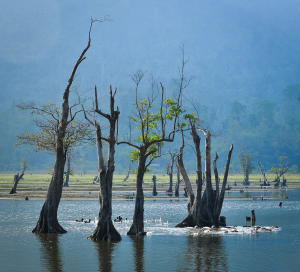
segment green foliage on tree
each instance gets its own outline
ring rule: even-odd
[[[38,116],[33,122],[38,128],[40,132],[29,132],[25,131],[18,135],[16,135],[18,142],[13,146],[18,146],[27,144],[31,146],[32,150],[36,152],[42,151],[49,154],[54,155],[56,151],[56,141],[59,130],[58,130],[60,119],[60,110],[55,103],[47,103],[40,106],[34,102],[25,103],[17,105],[17,107],[23,110],[30,110],[33,115]],[[86,122],[72,120],[67,127],[65,137],[63,141],[65,154],[71,154],[75,148],[85,143],[90,144],[93,139],[93,130],[90,129],[90,124]]]
[[[280,163],[279,161],[279,166],[278,168],[274,167],[273,167],[269,170],[267,171],[273,173],[278,177],[276,178],[280,178],[284,173],[286,173],[289,167],[288,160],[287,162],[288,157],[280,156],[279,159]]]
[[[170,125],[169,122],[171,122],[178,118],[184,111],[179,104],[180,103],[173,98],[164,98],[164,88],[161,83],[161,98],[160,105],[156,106],[154,103],[158,96],[159,86],[158,88],[157,79],[152,76],[149,81],[151,88],[151,95],[146,99],[138,100],[136,92],[136,102],[134,106],[135,108],[132,115],[130,117],[131,123],[136,125],[136,128],[139,132],[139,136],[132,140],[138,145],[146,145],[147,147],[146,153],[148,154],[151,162],[155,160],[159,153],[165,142],[163,139],[170,139],[174,136],[175,131],[184,127],[186,123],[182,122],[176,122]],[[145,73],[139,70],[131,78],[137,83],[137,91],[139,84]],[[140,149],[131,151],[130,156],[131,162],[138,161],[139,157]],[[170,134],[166,136],[166,128],[170,128],[171,130]],[[146,173],[152,171],[147,168]],[[136,173],[135,169],[131,172]]]
[[[240,167],[244,175],[245,179],[248,179],[249,174],[254,170],[254,167],[252,163],[252,158],[253,160],[252,154],[248,154],[243,151],[240,153],[239,164],[240,162]]]

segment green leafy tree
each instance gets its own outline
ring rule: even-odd
[[[136,85],[135,92],[135,102],[133,114],[130,118],[133,124],[135,124],[139,134],[131,143],[131,134],[128,141],[122,141],[117,144],[128,144],[136,149],[130,153],[131,162],[138,161],[136,173],[136,192],[135,207],[132,226],[127,233],[135,235],[144,232],[144,197],[142,185],[144,174],[149,171],[148,167],[155,159],[161,155],[161,149],[165,142],[173,142],[176,131],[181,130],[186,124],[180,121],[180,116],[184,111],[181,105],[182,92],[189,84],[194,77],[186,79],[184,72],[185,65],[189,61],[184,59],[184,47],[181,47],[182,55],[180,71],[180,77],[177,83],[178,91],[176,98],[164,98],[164,87],[161,82],[159,86],[156,78],[151,76],[149,80],[151,88],[151,94],[145,99],[138,99],[138,92],[140,83],[146,73],[139,70],[131,76]],[[155,102],[159,94],[159,89],[161,91],[159,104],[155,107]]]
[[[249,175],[254,169],[254,167],[252,163],[252,158],[253,160],[252,154],[248,154],[243,151],[240,153],[239,164],[240,162],[240,167],[244,175],[244,179],[243,184],[246,185],[250,185],[249,179]]]

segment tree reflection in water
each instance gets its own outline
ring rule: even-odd
[[[222,235],[209,235],[205,235],[193,236],[187,236],[187,243],[186,260],[189,260],[188,264],[194,260],[195,267],[194,271],[228,271],[227,258],[227,254]]]
[[[42,259],[41,261],[44,267],[50,272],[58,272],[63,271],[63,262],[61,257],[62,255],[61,244],[60,246],[59,237],[61,235],[53,234],[36,234],[40,242],[41,246]]]
[[[115,246],[117,243],[118,242],[102,241],[96,241],[98,242],[94,242],[96,246],[98,252],[99,268],[99,272],[110,272],[114,270],[112,270],[113,264],[112,259],[113,255],[113,251]]]
[[[131,240],[132,238],[133,252],[134,261],[135,271],[137,272],[141,271],[145,271],[144,254],[144,236],[130,236]]]

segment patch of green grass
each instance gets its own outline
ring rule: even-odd
[[[19,185],[24,184],[35,184],[48,185],[51,180],[51,176],[47,174],[28,174],[27,176],[25,172],[24,179],[19,181]],[[88,174],[86,175],[78,175],[70,176],[69,185],[92,185],[94,181],[96,185],[99,185],[94,180],[95,175]],[[125,175],[121,175],[115,174],[114,176],[113,185],[132,185],[132,186],[136,184],[136,175],[131,174],[126,182],[124,182]],[[0,174],[0,184],[13,184],[14,174]],[[165,185],[169,184],[169,176],[161,174],[156,174],[157,185]],[[263,182],[263,177],[259,174],[250,174],[249,179],[250,183],[259,184]],[[238,183],[243,181],[244,177],[242,174],[234,174],[228,176],[228,182],[233,182],[237,181]],[[300,174],[288,174],[284,176],[286,177],[288,183],[295,182],[300,182]],[[153,174],[146,174],[144,177],[144,185],[153,185],[152,180]],[[271,183],[275,178],[275,174],[267,174],[266,176],[268,181]],[[196,179],[196,174],[189,174],[189,179],[193,185]],[[173,184],[177,183],[176,182],[176,175],[174,172],[173,179]],[[223,178],[223,174],[219,174],[221,182]],[[213,181],[214,183],[214,177],[212,177]]]

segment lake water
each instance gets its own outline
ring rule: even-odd
[[[163,222],[170,221],[170,225],[157,223],[145,223],[145,230],[154,233],[150,236],[140,237],[128,237],[126,233],[131,224],[119,223],[114,224],[122,236],[122,241],[117,243],[105,242],[93,242],[86,239],[94,230],[95,224],[76,223],[74,219],[85,218],[93,218],[98,215],[99,205],[97,201],[61,201],[59,209],[59,222],[68,232],[62,235],[37,235],[30,233],[36,223],[43,201],[22,201],[0,200],[0,252],[1,266],[0,271],[300,271],[299,257],[300,251],[300,190],[288,190],[284,195],[282,208],[278,207],[279,199],[260,201],[225,200],[222,213],[227,219],[227,225],[235,225],[242,226],[246,224],[245,216],[251,216],[251,209],[255,210],[257,219],[256,224],[260,226],[269,226],[276,225],[280,227],[279,231],[240,234],[242,233],[214,234],[206,233],[194,237],[192,230],[174,228],[175,224],[181,221],[187,214],[186,208],[187,202],[183,199],[177,200],[145,200],[145,219],[157,218],[162,217]],[[134,201],[113,201],[113,218],[119,215],[132,219],[134,205]]]

